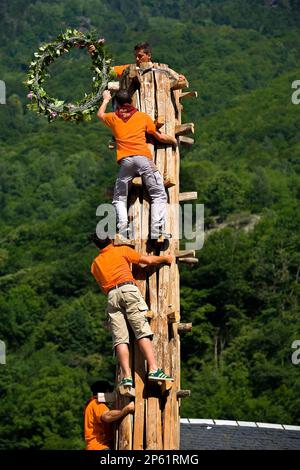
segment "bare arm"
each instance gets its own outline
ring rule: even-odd
[[[165,263],[170,264],[173,262],[174,258],[174,257],[170,255],[154,256],[155,255],[148,256],[142,255],[140,259],[139,264],[153,265],[157,265]]]
[[[111,98],[111,96],[110,91],[106,90],[103,93],[103,101],[97,113],[97,117],[101,120],[103,120],[104,115],[108,104]]]
[[[177,140],[173,137],[171,136],[158,131],[156,131],[153,135],[158,141],[167,144],[171,144],[177,146]]]
[[[124,407],[120,410],[111,410],[106,412],[101,415],[101,420],[107,423],[111,423],[118,420],[122,418],[128,414],[134,411],[134,402],[130,402],[129,404]]]

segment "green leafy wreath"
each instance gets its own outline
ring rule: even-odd
[[[59,117],[67,121],[75,121],[77,122],[91,120],[91,116],[95,111],[109,80],[114,75],[110,66],[111,59],[107,55],[103,46],[105,42],[104,38],[98,40],[94,33],[85,34],[74,29],[68,29],[66,32],[58,36],[54,42],[39,47],[38,51],[34,53],[35,58],[30,65],[25,83],[31,91],[27,96],[33,103],[27,104],[28,108],[40,114],[45,114],[50,122]],[[42,85],[46,77],[50,77],[46,72],[46,67],[53,62],[56,58],[69,51],[72,47],[85,48],[92,45],[96,48],[91,56],[92,60],[93,82],[94,93],[85,94],[85,98],[81,101],[74,104],[65,102],[48,96]]]

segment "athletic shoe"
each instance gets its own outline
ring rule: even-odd
[[[157,371],[148,373],[148,380],[155,381],[174,381],[174,379],[163,372],[163,370],[159,369],[157,369]]]
[[[128,378],[124,378],[119,382],[119,386],[132,387],[133,387],[133,381],[132,377],[126,377]]]

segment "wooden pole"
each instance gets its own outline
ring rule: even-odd
[[[132,426],[130,417],[124,419],[117,429],[116,438],[116,449],[146,450],[179,449],[180,421],[180,397],[182,396],[180,384],[180,337],[178,329],[185,329],[180,322],[180,293],[178,264],[174,261],[170,267],[166,265],[148,269],[146,275],[140,267],[134,267],[134,274],[142,294],[146,300],[152,315],[147,316],[154,334],[153,344],[158,366],[174,378],[174,383],[168,382],[161,386],[147,382],[147,366],[135,342],[131,348],[131,359],[134,375],[135,397],[135,412]],[[120,87],[129,89],[133,98],[133,104],[141,111],[146,113],[157,122],[162,132],[178,137],[183,143],[186,133],[193,133],[194,127],[192,123],[182,126],[180,97],[182,93],[181,89],[189,84],[178,81],[178,75],[164,64],[154,64],[154,68],[146,64],[142,64],[143,69],[138,69],[132,64],[120,83]],[[150,141],[150,146],[154,162],[165,180],[172,183],[165,185],[168,198],[168,219],[166,231],[173,234],[168,246],[163,252],[161,247],[156,249],[154,254],[173,254],[176,260],[180,260],[194,253],[180,251],[179,242],[179,200],[193,199],[196,193],[179,193],[179,185],[180,149]],[[129,200],[129,213],[133,218],[133,236],[136,250],[146,253],[148,235],[150,231],[150,205],[148,196],[140,178],[132,187]],[[119,407],[128,402],[129,398],[117,396]]]

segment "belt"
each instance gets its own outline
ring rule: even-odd
[[[125,285],[129,284],[130,285],[136,285],[135,282],[131,281],[128,281],[118,284],[111,288],[109,290],[107,293],[107,295],[110,291],[122,286]]]

